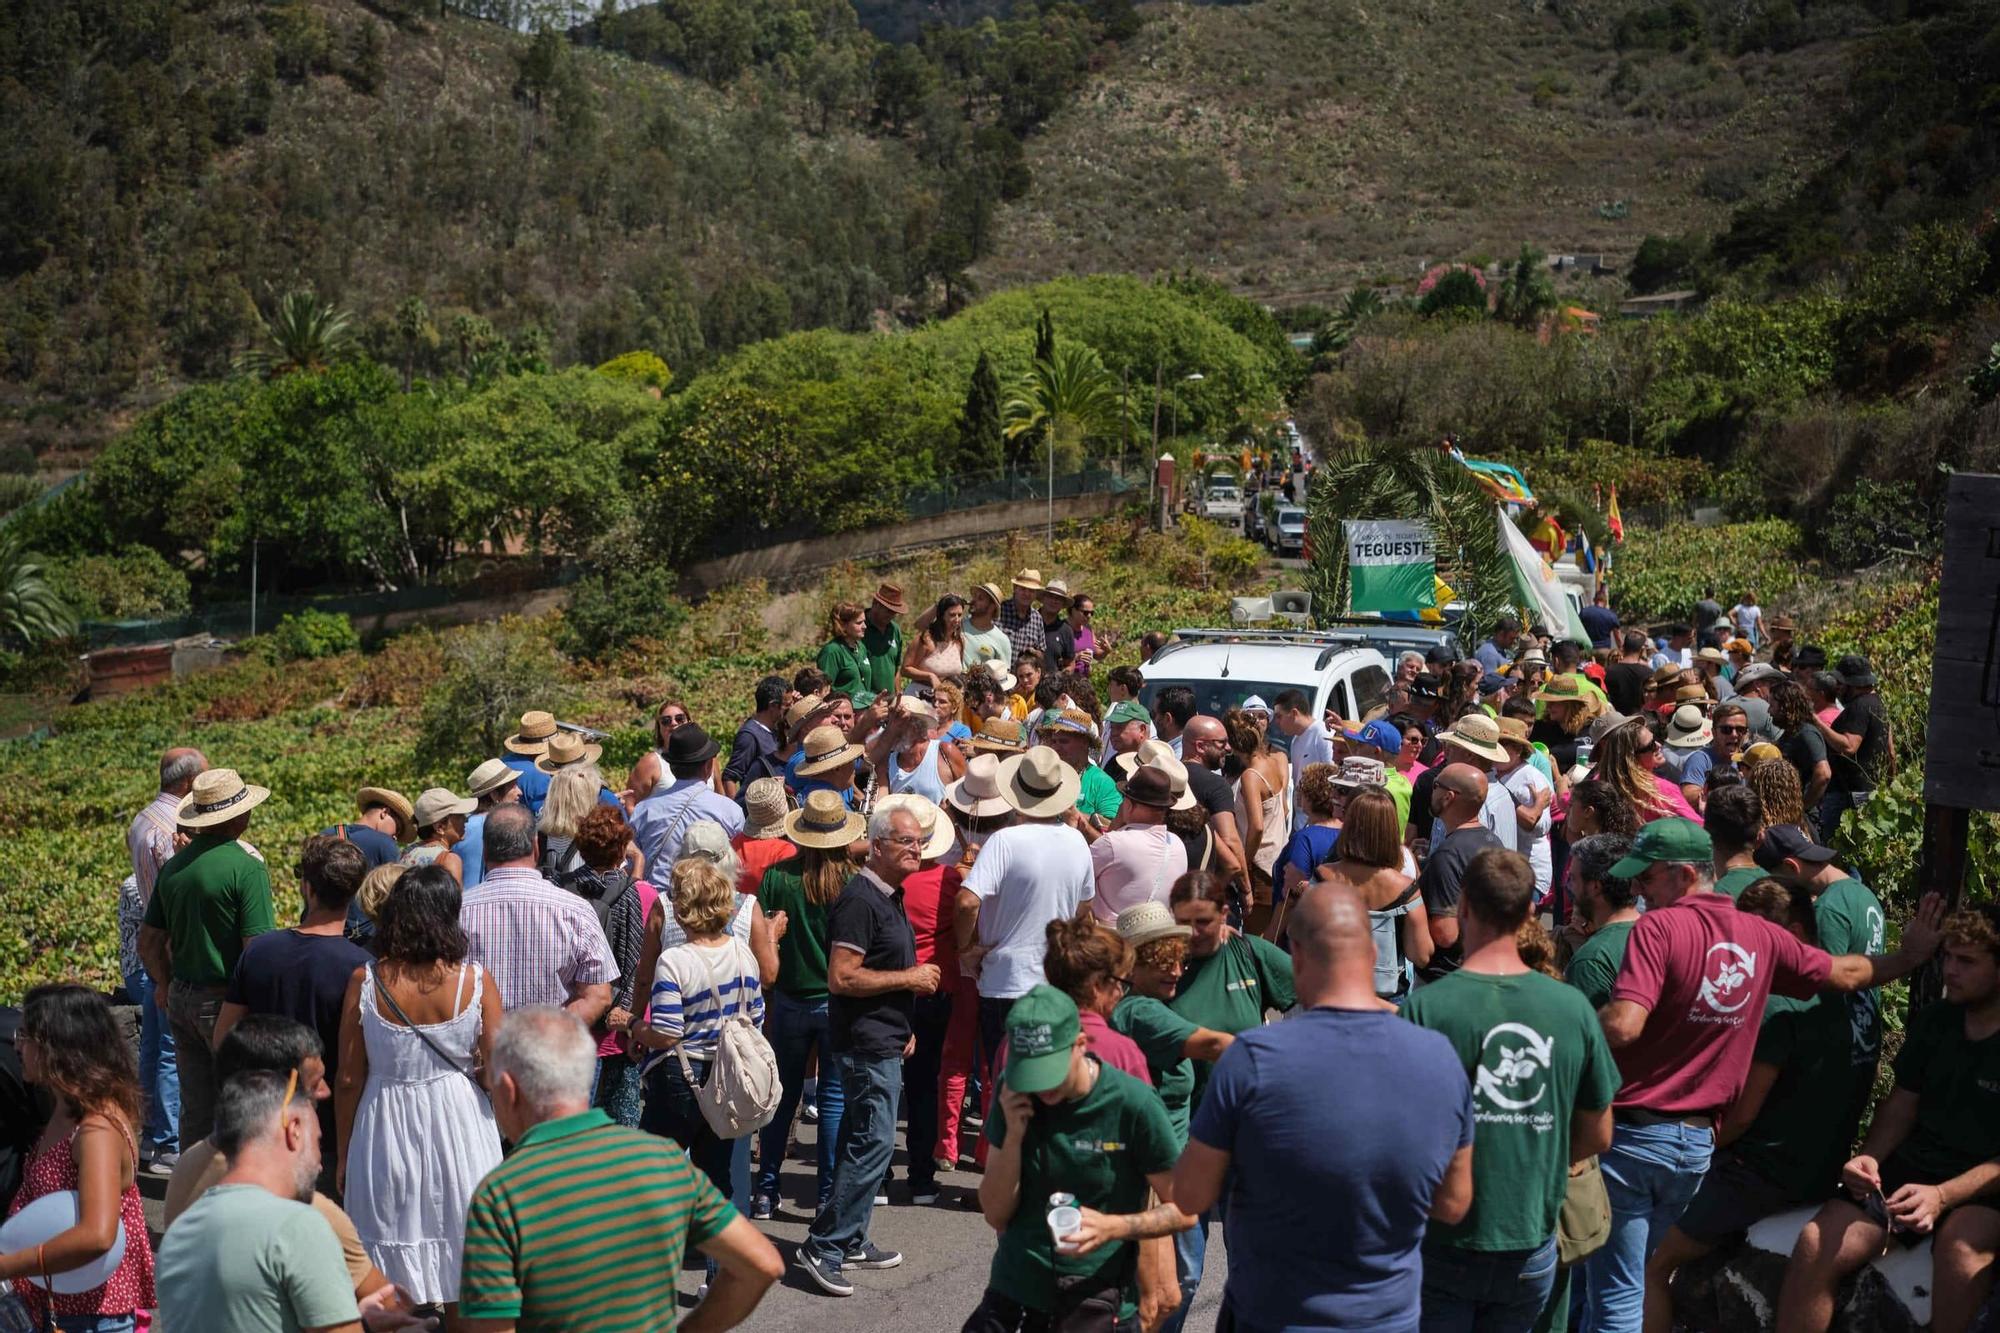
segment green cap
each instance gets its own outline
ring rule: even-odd
[[[1010,1090],[1035,1094],[1060,1086],[1068,1075],[1075,1039],[1081,1028],[1077,1006],[1066,994],[1046,984],[1037,985],[1014,1002],[1004,1023],[1008,1042],[1005,1084]]]
[[[1143,705],[1133,700],[1125,700],[1114,705],[1105,716],[1106,726],[1116,726],[1135,721],[1151,724],[1152,720],[1150,713]]]
[[[1609,868],[1609,875],[1621,879],[1633,879],[1652,865],[1662,863],[1695,864],[1712,862],[1713,847],[1710,837],[1701,826],[1685,818],[1664,818],[1652,821],[1642,828],[1629,853]]]

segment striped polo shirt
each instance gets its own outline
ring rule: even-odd
[[[588,1330],[592,1333],[669,1333],[676,1327],[678,1300],[675,1278],[688,1245],[704,1243],[721,1233],[739,1214],[674,1141],[613,1124],[600,1108],[536,1125],[522,1136],[512,1154],[483,1178],[467,1212],[460,1292],[461,1313],[470,1319],[510,1319],[526,1330]]]

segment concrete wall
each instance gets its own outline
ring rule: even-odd
[[[689,564],[680,573],[680,588],[685,595],[700,597],[732,582],[761,577],[775,590],[807,581],[812,574],[846,561],[869,562],[919,548],[997,537],[1018,530],[1035,532],[1048,523],[1049,507],[1046,501],[1019,501],[955,511],[892,526],[796,541]],[[1056,523],[1092,520],[1116,513],[1133,491],[1089,494],[1058,499],[1053,505]]]

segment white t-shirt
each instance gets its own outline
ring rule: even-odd
[[[1095,895],[1090,902],[1094,913],[1106,926],[1114,925],[1119,912],[1148,901],[1167,902],[1173,883],[1188,870],[1186,844],[1164,825],[1133,825],[1108,832],[1089,847],[1090,857],[1095,873]]]
[[[1308,767],[1315,763],[1336,763],[1331,735],[1322,722],[1315,720],[1302,732],[1290,740],[1289,759],[1291,770],[1292,804],[1291,831],[1295,832],[1310,821],[1305,802],[1300,798],[1299,788]]]
[[[1043,966],[1047,924],[1054,919],[1071,917],[1095,894],[1091,853],[1081,833],[1064,823],[1014,825],[995,832],[984,843],[962,886],[980,900],[978,943],[988,950],[981,962],[977,991],[986,998],[1016,998],[1045,981]]]
[[[1518,846],[1527,856],[1533,869],[1538,897],[1548,893],[1552,877],[1552,855],[1549,838],[1552,825],[1551,813],[1553,801],[1545,808],[1532,833],[1516,824]],[[1517,807],[1530,805],[1542,792],[1552,792],[1552,784],[1533,764],[1523,763],[1500,779],[1501,783]]]
[[[1480,823],[1494,834],[1504,848],[1519,851],[1524,838],[1514,813],[1514,798],[1498,777],[1489,769],[1486,774],[1489,785],[1480,815]],[[1441,818],[1434,816],[1431,832],[1430,845],[1434,848],[1441,846],[1445,836],[1445,830]]]

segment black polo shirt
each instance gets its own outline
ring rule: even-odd
[[[828,912],[829,950],[847,949],[861,954],[862,967],[872,971],[895,972],[916,967],[915,935],[905,913],[903,891],[891,888],[866,868],[849,881]],[[828,1011],[831,1045],[836,1052],[852,1052],[874,1058],[900,1058],[911,1032],[915,992],[905,989],[863,997],[830,994]]]

